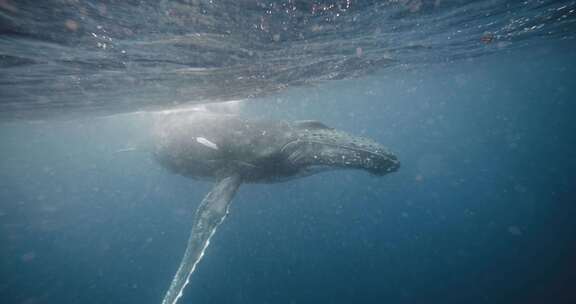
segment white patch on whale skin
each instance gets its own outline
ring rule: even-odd
[[[199,143],[209,148],[216,150],[218,150],[218,146],[214,143],[205,138],[201,137],[197,137],[196,140]]]

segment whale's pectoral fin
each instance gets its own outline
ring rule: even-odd
[[[179,267],[163,300],[162,304],[175,304],[182,295],[183,290],[188,283],[190,276],[193,272],[197,264],[201,259],[209,243],[210,239],[215,232],[220,223],[222,223],[228,213],[230,203],[241,183],[241,177],[238,175],[233,175],[220,180],[205,197],[197,209],[193,219],[192,228],[188,241],[187,247]]]

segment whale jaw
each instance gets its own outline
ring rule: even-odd
[[[360,169],[379,176],[399,170],[400,163],[395,155],[390,152],[382,145],[372,140],[361,137],[353,136],[345,132],[334,129],[326,128],[319,129],[304,129],[297,139],[285,145],[282,150],[287,156],[288,162],[293,166],[319,170],[328,169]]]

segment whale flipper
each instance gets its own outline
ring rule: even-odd
[[[232,175],[219,180],[210,192],[208,193],[200,204],[195,213],[187,246],[179,267],[162,302],[164,304],[175,304],[182,295],[183,290],[188,283],[191,275],[195,269],[198,262],[201,260],[213,234],[226,217],[231,201],[240,185],[242,181],[240,175]]]

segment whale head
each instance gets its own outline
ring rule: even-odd
[[[313,121],[307,121],[296,124],[296,135],[294,139],[286,144],[282,149],[283,152],[287,157],[288,162],[293,166],[315,171],[329,169],[360,169],[379,176],[396,171],[400,168],[400,163],[395,155],[390,152],[382,145],[373,140],[367,138],[355,136],[343,131],[331,128],[319,122]]]

